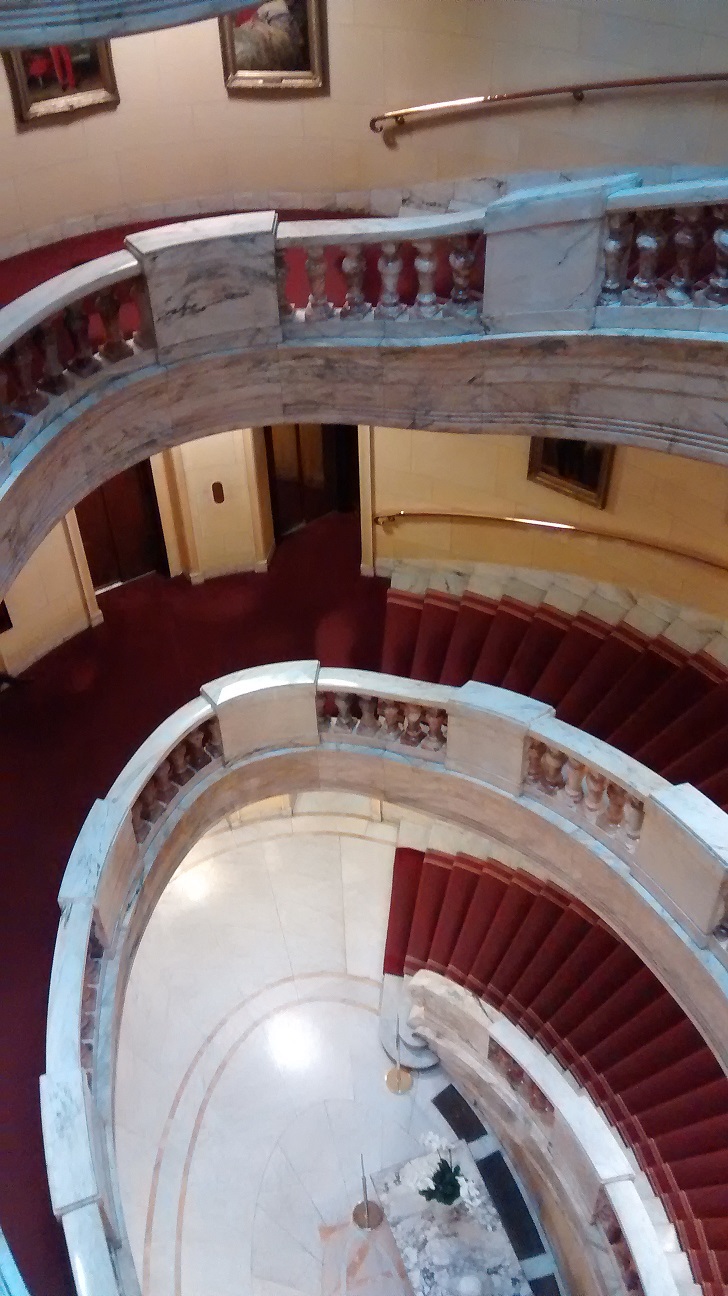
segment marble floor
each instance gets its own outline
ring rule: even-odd
[[[235,828],[215,836],[213,849],[201,844],[166,889],[136,955],[123,1013],[116,1082],[115,1138],[123,1207],[143,1296],[338,1296],[403,1296],[410,1291],[386,1226],[367,1236],[351,1225],[351,1208],[361,1195],[360,1154],[369,1173],[418,1154],[426,1130],[450,1131],[429,1100],[447,1083],[439,1068],[418,1077],[409,1096],[392,1096],[383,1084],[388,1061],[379,1043],[377,1011],[395,841],[325,832],[272,836]]]

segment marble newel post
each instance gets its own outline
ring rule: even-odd
[[[138,260],[146,280],[160,359],[190,358],[220,349],[275,344],[281,337],[275,254],[276,215],[275,211],[205,218],[136,233],[126,239],[127,248]]]

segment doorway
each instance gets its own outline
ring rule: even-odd
[[[274,534],[277,541],[330,512],[357,512],[359,505],[358,427],[353,425],[293,423],[264,427],[266,456]]]
[[[76,514],[94,589],[98,591],[154,571],[169,574],[166,553],[150,462],[144,461],[115,476],[87,496],[76,507]]]

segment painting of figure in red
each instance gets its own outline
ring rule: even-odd
[[[8,73],[18,125],[22,127],[45,122],[58,116],[95,108],[113,106],[119,102],[108,42],[85,41],[73,43],[23,48],[4,51],[4,59]]]

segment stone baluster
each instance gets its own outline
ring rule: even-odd
[[[399,741],[401,733],[401,708],[399,703],[392,699],[385,699],[381,705],[381,713],[385,722],[385,736],[388,741]]]
[[[624,806],[623,823],[627,840],[634,843],[639,839],[644,818],[644,803],[635,797],[628,796]]]
[[[172,782],[171,775],[171,765],[168,759],[161,761],[154,775],[154,781],[157,798],[162,804],[166,806],[176,797],[178,790],[177,786]]]
[[[327,730],[330,726],[330,722],[326,710],[327,699],[325,693],[317,692],[315,701],[317,718],[317,725],[319,733]]]
[[[343,730],[347,732],[353,731],[356,723],[351,710],[353,698],[351,694],[345,693],[336,693],[334,698],[337,714],[335,719],[334,726],[337,730]]]
[[[698,206],[678,208],[675,213],[676,227],[673,237],[675,252],[675,265],[665,292],[666,299],[673,305],[691,305],[693,301],[693,293],[695,282],[697,254],[702,241],[702,208]]]
[[[400,299],[399,280],[403,266],[398,244],[393,241],[382,242],[380,256],[378,260],[378,267],[381,277],[381,291],[375,313],[379,317],[387,319],[396,319],[402,314],[404,307]]]
[[[305,310],[305,318],[309,321],[322,321],[330,318],[334,313],[334,307],[328,299],[326,285],[326,264],[324,247],[313,246],[306,249],[306,270],[309,282],[310,292],[309,300]]]
[[[429,750],[436,751],[442,750],[446,744],[446,739],[443,733],[443,728],[447,722],[447,716],[445,712],[436,708],[428,707],[425,711],[425,721],[427,728],[427,733],[422,742],[422,747]]]
[[[622,824],[625,804],[627,797],[626,790],[614,783],[608,781],[606,789],[606,805],[603,811],[598,817],[597,822],[599,826],[607,831],[616,832]]]
[[[604,242],[605,273],[599,300],[600,305],[616,305],[621,302],[625,283],[625,271],[632,230],[631,223],[627,214],[623,212],[612,212],[607,215],[607,232]]]
[[[728,936],[728,894],[722,895],[722,915],[715,927],[713,933],[716,938],[720,940],[725,940]]]
[[[141,803],[141,814],[143,819],[150,823],[152,823],[159,819],[163,812],[163,808],[159,803],[157,795],[157,791],[153,778],[141,791],[139,799]]]
[[[138,843],[142,842],[148,833],[149,827],[143,816],[143,808],[141,800],[136,800],[132,807],[131,814],[132,828],[134,833],[135,839]]]
[[[188,735],[187,740],[188,756],[189,762],[194,770],[200,770],[206,765],[210,763],[210,758],[205,749],[205,731],[204,727],[199,727]]]
[[[585,808],[590,811],[598,811],[601,807],[607,780],[604,775],[596,771],[587,768],[585,776],[586,792],[584,802]]]
[[[436,245],[434,239],[421,239],[414,242],[417,253],[414,263],[418,278],[418,290],[412,313],[413,317],[425,319],[437,317],[440,313],[440,309],[434,287],[437,267]]]
[[[445,307],[445,314],[452,316],[465,316],[474,317],[478,315],[479,304],[473,295],[470,282],[475,256],[468,233],[451,236],[448,260],[452,273],[453,282],[449,300]]]
[[[205,746],[208,753],[213,759],[218,759],[222,757],[223,749],[220,723],[217,717],[213,717],[207,722],[206,729],[206,737]]]
[[[59,395],[68,389],[68,381],[59,354],[59,341],[57,320],[44,323],[37,332],[44,359],[43,372],[39,385],[46,392],[53,395]]]
[[[274,254],[279,314],[281,320],[287,318],[293,314],[294,308],[289,300],[287,291],[288,269],[288,263],[285,249],[277,247]]]
[[[541,759],[542,785],[547,792],[553,794],[564,786],[564,776],[562,772],[566,757],[563,752],[546,747]]]
[[[133,341],[140,350],[156,350],[156,342],[155,325],[147,281],[142,277],[133,282],[131,286],[131,295],[138,313],[138,326],[133,335]]]
[[[644,305],[656,302],[658,298],[657,275],[658,258],[664,241],[662,231],[662,212],[646,212],[642,217],[640,227],[635,240],[638,256],[638,269],[632,280],[630,287],[624,295],[623,300],[632,304]]]
[[[15,373],[18,389],[14,404],[19,411],[30,416],[36,415],[48,405],[48,396],[37,388],[33,375],[33,369],[36,352],[30,337],[22,338],[13,348]]]
[[[344,244],[344,255],[342,261],[342,271],[345,277],[347,287],[346,300],[341,309],[341,318],[360,319],[365,318],[371,311],[371,306],[367,301],[364,293],[363,286],[366,265],[363,247],[359,244]]]
[[[70,370],[80,378],[86,378],[100,369],[100,364],[94,353],[90,338],[90,322],[89,317],[83,305],[79,303],[70,305],[64,313],[64,322],[73,344],[73,356],[68,366]]]
[[[170,753],[169,758],[172,769],[172,776],[178,787],[184,786],[193,776],[193,771],[190,767],[186,742],[179,743]]]
[[[378,698],[371,696],[360,696],[359,701],[361,716],[356,726],[356,733],[362,736],[375,736],[379,734],[380,728],[377,712]]]
[[[713,243],[715,251],[715,267],[709,278],[705,291],[706,300],[716,305],[728,305],[728,205],[720,205],[715,207],[713,211],[718,223],[713,235]]]
[[[578,760],[571,755],[567,760],[564,769],[565,780],[564,789],[565,796],[575,805],[581,802],[584,796],[583,785],[584,776],[586,768],[585,763]]]
[[[23,418],[9,407],[8,399],[9,376],[4,368],[0,368],[0,436],[9,439],[15,436],[24,424]]]
[[[425,736],[426,732],[422,722],[423,706],[411,703],[404,703],[404,724],[401,739],[403,745],[411,747],[419,746]]]
[[[121,308],[121,302],[117,290],[110,288],[100,293],[96,299],[95,305],[103,324],[105,337],[100,349],[100,354],[111,363],[117,363],[133,354],[133,349],[123,337],[120,314]]]
[[[542,760],[546,749],[545,744],[534,739],[531,739],[526,750],[526,777],[527,781],[535,784],[540,784],[542,777]]]

